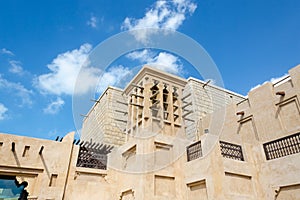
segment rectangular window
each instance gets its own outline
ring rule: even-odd
[[[196,159],[202,157],[202,152],[201,141],[198,141],[192,144],[187,147],[187,158],[188,162]]]
[[[244,161],[244,155],[243,157],[242,147],[239,145],[234,144],[222,141],[220,141],[220,143],[221,153],[223,157],[237,160]]]
[[[263,145],[267,161],[268,160],[274,159],[278,158],[293,154],[300,153],[300,133],[297,133],[292,135],[275,140],[264,144]]]

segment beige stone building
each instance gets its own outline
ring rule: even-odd
[[[194,78],[184,79],[161,71],[147,66],[144,66],[140,72],[136,75],[124,90],[112,87],[108,87],[103,93],[90,110],[84,119],[81,137],[81,140],[97,142],[118,146],[124,144],[129,138],[125,136],[135,135],[139,131],[168,133],[170,135],[174,134],[180,131],[189,139],[195,141],[198,137],[197,128],[199,125],[199,120],[210,113],[233,102],[237,103],[245,99],[243,96],[219,87],[210,84]]]
[[[29,194],[28,199],[52,200],[57,199],[145,200],[179,199],[177,200],[222,199],[262,199],[273,200],[300,199],[300,106],[299,102],[300,90],[300,65],[289,70],[289,75],[275,84],[268,82],[253,90],[245,97],[194,78],[184,79],[145,66],[132,80],[124,90],[109,87],[95,103],[84,120],[81,141],[74,140],[74,133],[70,133],[56,141],[52,141],[5,134],[0,134],[0,199],[19,199],[12,188],[16,187],[12,183],[15,179],[19,182],[28,182],[26,189]]]

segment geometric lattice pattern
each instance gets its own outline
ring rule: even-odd
[[[197,141],[197,142],[192,144],[187,147],[187,160],[190,161],[194,160],[203,156],[202,153],[201,141]]]
[[[242,147],[239,145],[234,144],[222,141],[220,141],[221,154],[223,157],[237,160],[244,161],[243,153],[242,152]]]
[[[275,140],[264,144],[263,145],[267,161],[268,160],[274,159],[278,158],[293,154],[300,153],[300,133],[297,133],[292,135]]]
[[[88,168],[101,169],[106,170],[107,166],[107,154],[110,153],[113,146],[105,145],[101,145],[98,147],[90,147],[94,145],[82,145],[84,146],[80,146],[80,148],[79,152],[76,166],[79,167],[84,167]]]

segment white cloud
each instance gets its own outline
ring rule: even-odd
[[[9,69],[9,72],[16,74],[21,75],[24,73],[22,66],[22,63],[20,61],[12,60],[10,61],[9,62],[11,66]]]
[[[87,25],[93,28],[97,28],[97,23],[98,21],[96,17],[95,16],[91,16],[91,18],[87,21]]]
[[[117,66],[115,66],[108,69],[108,71],[103,74],[100,79],[97,88],[97,93],[101,94],[108,86],[112,86],[123,87],[128,83],[130,79],[132,74],[130,69],[125,67],[121,65]]]
[[[175,74],[180,74],[181,70],[181,63],[178,57],[172,55],[166,52],[160,52],[159,54],[147,49],[139,51],[134,51],[126,55],[126,57],[132,60],[137,60],[143,64],[146,64],[152,66],[161,70]],[[134,74],[133,73],[133,69],[128,68],[121,65],[117,66],[114,66],[108,69],[108,71],[103,73],[103,75],[101,76],[97,85],[97,93],[100,94],[109,86],[114,86],[122,88],[127,85],[130,80]]]
[[[43,112],[46,114],[54,114],[58,113],[61,109],[65,102],[59,97],[58,96],[56,100],[51,102],[47,107],[43,109]]]
[[[3,78],[1,74],[0,75],[0,89],[4,89],[6,91],[12,91],[13,94],[18,96],[21,99],[21,103],[18,105],[21,106],[21,107],[25,105],[31,106],[33,102],[32,103],[31,95],[33,94],[32,90],[30,90],[26,89],[23,85],[19,83],[11,82]]]
[[[146,64],[154,67],[161,70],[178,75],[182,73],[182,66],[181,62],[179,58],[169,53],[165,52],[161,52],[157,55],[153,52],[147,49],[145,49],[141,51],[135,51],[130,53],[126,55],[126,57],[132,60],[137,60],[141,62],[142,64]]]
[[[7,48],[2,48],[1,51],[2,54],[6,54],[12,56],[14,56],[14,53],[13,52],[6,49]]]
[[[153,61],[147,64],[157,68],[170,73],[176,74],[180,74],[182,71],[182,66],[180,63],[179,58],[171,54],[164,52],[160,52],[153,60]]]
[[[286,81],[290,80],[285,78],[289,77],[288,76],[288,74],[284,74],[283,76],[275,78],[271,78],[269,81],[265,81],[263,84],[259,84],[251,88],[250,91],[254,90],[264,84],[268,82],[272,82],[270,83],[274,84],[284,79],[285,79],[286,79]],[[282,83],[284,83],[283,81]]]
[[[157,0],[154,4],[145,14],[143,18],[138,19],[126,17],[122,25],[121,30],[134,30],[134,35],[137,40],[141,42],[147,43],[149,36],[156,32],[153,30],[145,30],[145,28],[151,28],[164,29],[177,30],[181,26],[187,15],[192,15],[197,7],[197,5],[190,0]]]
[[[132,60],[137,60],[141,62],[142,63],[146,63],[153,60],[153,58],[155,55],[155,53],[150,50],[146,49],[139,51],[134,51],[130,53],[127,54],[126,57]]]
[[[79,49],[75,49],[58,55],[52,62],[52,63],[47,65],[47,66],[51,72],[47,74],[39,75],[35,81],[35,85],[40,89],[40,91],[45,93],[59,95],[65,94],[69,95],[76,94],[83,94],[89,91],[92,87],[96,85],[100,73],[100,69],[90,67],[86,64],[88,57],[88,55],[92,48],[91,44],[82,44]],[[77,79],[81,79],[81,84],[74,89],[75,84]],[[80,73],[80,77],[78,77],[79,71]]]
[[[1,120],[5,119],[5,115],[8,110],[1,102],[0,105],[0,120]]]

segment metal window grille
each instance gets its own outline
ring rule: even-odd
[[[77,162],[76,166],[79,167],[84,167],[88,168],[101,169],[106,170],[107,166],[107,154],[111,152],[112,146],[104,145],[100,145],[100,147],[98,148],[93,148],[88,146],[90,145],[86,145],[84,146],[80,146]]]
[[[269,160],[278,158],[293,154],[300,153],[300,132],[286,137],[284,137],[279,139],[263,144],[264,152],[265,150],[266,159]]]
[[[222,141],[220,141],[221,154],[223,157],[237,160],[244,161],[243,153],[242,151],[242,147],[239,145],[234,144]]]
[[[187,158],[188,162],[196,159],[200,157],[202,157],[202,152],[201,141],[199,141],[197,142],[192,144],[187,147]]]

